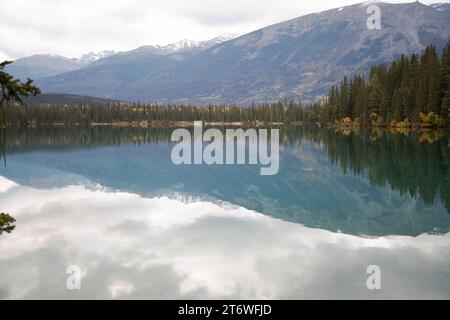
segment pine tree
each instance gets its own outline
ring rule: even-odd
[[[376,68],[373,68],[371,72],[370,82],[368,96],[368,110],[369,114],[376,113],[374,114],[380,115],[382,110],[381,109],[382,102],[383,98],[382,94],[383,92],[381,81],[380,81],[378,72],[377,72]]]
[[[417,120],[419,116],[419,111],[420,111],[417,107],[417,94],[419,79],[418,80],[419,74],[419,61],[417,55],[413,54],[410,61],[410,66],[406,81],[408,81],[408,86],[410,94],[410,103],[407,114],[408,118],[411,119]]]
[[[5,61],[0,64],[0,123],[0,127],[5,126],[7,121],[6,117],[6,113],[4,104],[5,102],[16,101],[22,104],[22,98],[30,95],[31,94],[35,96],[40,94],[40,90],[32,84],[33,82],[30,78],[24,83],[20,82],[20,80],[14,78],[8,73],[3,71],[6,66],[12,63],[11,61]]]
[[[424,57],[425,69],[426,75],[428,79],[427,106],[427,110],[439,113],[441,110],[440,92],[441,86],[440,79],[441,81],[441,74],[439,64],[439,58],[437,54],[434,46],[429,46],[425,51]]]
[[[344,77],[342,82],[341,85],[341,89],[339,103],[339,108],[338,110],[339,118],[345,118],[347,113],[349,109],[348,103],[349,105],[349,90],[348,81],[347,77]]]
[[[445,116],[450,114],[450,57],[450,40],[446,46],[443,53],[441,63],[441,85],[442,95],[441,114]]]

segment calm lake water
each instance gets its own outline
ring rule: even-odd
[[[391,133],[384,131],[339,132],[311,127],[282,127],[280,133],[280,170],[276,176],[260,176],[259,166],[239,166],[173,165],[170,156],[173,145],[169,140],[172,129],[143,129],[99,127],[88,129],[74,128],[16,129],[1,133],[1,152],[5,160],[0,169],[0,211],[9,213],[17,220],[14,232],[0,236],[0,298],[150,298],[157,299],[180,298],[290,298],[450,298],[450,135],[445,132],[415,132]],[[68,290],[66,284],[69,265],[77,265],[82,271],[81,290]],[[366,285],[369,265],[378,265],[381,271],[381,290],[369,290]]]

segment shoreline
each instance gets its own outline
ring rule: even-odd
[[[201,121],[203,120],[194,120],[192,121],[122,121],[102,123],[94,122],[88,124],[78,123],[77,122],[68,124],[59,122],[51,123],[30,123],[26,126],[16,125],[9,125],[0,127],[0,129],[17,128],[25,127],[28,128],[53,127],[121,127],[144,128],[154,128],[177,127],[194,127],[194,121]],[[274,122],[254,121],[235,121],[231,122],[223,121],[203,121],[204,126],[224,126],[241,127],[256,126],[256,127],[268,125],[273,126],[296,125],[302,125],[304,124],[299,122],[295,123]]]
[[[250,127],[273,126],[307,126],[313,124],[320,128],[334,129],[344,131],[382,129],[398,131],[415,131],[450,130],[449,126],[434,126],[418,124],[412,124],[408,126],[381,125],[371,126],[341,124],[323,123],[317,122],[305,123],[300,121],[290,122],[275,121],[271,122],[261,121],[203,121],[203,125],[207,127],[212,127],[216,126],[221,127],[227,126],[234,127]],[[68,128],[75,127],[104,127],[127,128],[173,128],[177,127],[182,128],[194,127],[194,121],[201,121],[203,120],[183,121],[158,121],[127,121],[105,122],[92,122],[88,124],[75,122],[76,123],[63,123],[59,122],[49,123],[39,123],[34,122],[30,123],[26,126],[21,126],[20,124],[12,125],[0,126],[0,130],[4,130],[12,128],[35,128],[64,127]]]

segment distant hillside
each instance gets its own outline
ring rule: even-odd
[[[28,98],[24,101],[32,103],[39,103],[62,104],[73,105],[86,104],[106,104],[127,103],[122,101],[104,98],[77,95],[65,94],[44,94],[34,97]]]
[[[115,61],[115,59],[110,60],[105,58],[116,55],[122,59],[133,59],[133,57],[151,54],[170,57],[172,61],[182,60],[210,47],[237,37],[237,35],[231,34],[223,34],[207,41],[193,41],[185,39],[178,42],[162,46],[155,45],[143,46],[127,52],[116,52],[113,50],[106,50],[98,52],[90,52],[81,56],[80,58],[69,58],[58,55],[50,54],[39,54],[26,57],[15,60],[12,64],[7,66],[6,70],[15,77],[24,80],[28,78],[36,80],[61,74],[71,71],[78,70],[95,63],[100,60],[106,59],[99,64],[110,61]]]
[[[15,60],[12,64],[7,66],[5,70],[10,73],[16,78],[24,80],[28,78],[35,79],[52,76],[82,68],[85,64],[80,64],[73,60],[62,56],[46,54],[39,54]]]
[[[304,16],[270,26],[197,52],[181,56],[161,55],[152,48],[142,48],[127,53],[110,56],[84,68],[41,80],[37,83],[47,92],[62,92],[144,102],[156,102],[233,103],[246,104],[286,98],[300,98],[307,103],[316,100],[333,84],[344,75],[367,73],[371,65],[389,62],[403,54],[419,53],[428,45],[433,44],[441,51],[450,36],[450,10],[446,10],[446,6],[440,5],[434,7],[415,2],[403,4],[377,3],[381,10],[381,30],[369,30],[366,23],[369,16],[367,10],[369,3],[363,3]]]

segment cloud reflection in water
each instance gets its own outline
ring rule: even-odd
[[[244,208],[201,201],[188,202],[164,197],[144,198],[135,194],[76,186],[42,189],[22,186],[0,177],[0,210],[12,213],[17,220],[15,232],[0,239],[0,298],[149,298],[158,299],[181,298],[292,298],[450,298],[450,235],[393,236],[374,238],[366,238],[314,229],[272,218]],[[366,267],[373,264],[380,265],[382,272],[382,290],[372,292],[366,288]],[[83,269],[82,290],[66,290],[66,267],[74,264]]]

